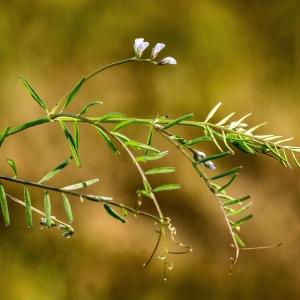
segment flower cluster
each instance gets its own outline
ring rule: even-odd
[[[149,46],[149,42],[143,40],[145,39],[141,38],[136,38],[133,45],[135,54],[137,58],[141,58],[144,52],[148,47]],[[150,60],[154,62],[155,59],[161,51],[165,48],[165,44],[163,43],[156,43],[156,44],[152,49],[151,53]],[[172,57],[166,57],[157,62],[154,63],[157,63],[159,65],[164,65],[169,64],[173,65],[177,64],[177,61]]]
[[[194,150],[194,159],[198,162],[199,162],[206,157],[206,154],[205,153],[198,150]],[[211,161],[205,161],[204,164],[207,168],[211,170],[215,170],[216,168],[215,164]]]

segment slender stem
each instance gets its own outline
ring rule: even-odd
[[[93,121],[87,118],[78,115],[66,114],[53,114],[49,116],[52,120],[56,120],[57,119],[61,120],[60,117],[63,116],[71,117],[80,121],[91,124],[92,125],[101,129],[102,130],[119,143],[126,151],[130,157],[140,174],[143,180],[147,182],[150,187],[150,184],[143,170],[139,164],[136,160],[134,156],[127,146],[118,138],[115,136],[111,134],[111,132],[104,127]],[[160,208],[157,200],[153,192],[151,190],[151,199],[152,199],[157,211],[160,218],[161,223],[164,217]]]
[[[62,188],[58,188],[26,180],[14,178],[2,175],[0,175],[0,179],[3,180],[9,181],[20,184],[25,185],[36,187],[41,189],[50,190],[56,192],[63,193],[74,196],[80,198],[95,202],[108,203],[108,204],[116,207],[123,208],[130,212],[134,214],[142,215],[150,218],[158,222],[161,222],[160,218],[152,214],[143,211],[137,210],[133,208],[126,205],[109,200],[106,200],[104,196],[103,198],[100,197],[78,193],[71,191],[65,190]]]
[[[92,196],[74,192],[72,191],[66,190],[62,188],[53,187],[48,185],[38,183],[30,181],[17,178],[10,177],[8,176],[0,175],[0,179],[17,183],[30,186],[36,187],[41,189],[50,190],[56,192],[63,193],[77,197],[81,197],[88,200],[95,202],[98,202],[111,203],[110,198],[108,197],[103,196],[103,197]]]
[[[114,62],[106,65],[92,72],[88,75],[81,78],[81,87],[90,79],[92,78],[103,71],[114,67],[123,64],[133,62],[146,62],[154,64],[158,64],[158,63],[150,59],[144,59],[136,57],[131,57],[133,58],[129,58]],[[50,112],[50,114],[58,111],[59,107],[65,102],[70,93],[69,91],[65,96],[61,98],[61,99],[53,108]],[[64,110],[65,106],[63,106],[60,111],[61,112]],[[46,109],[47,115],[49,115],[48,109],[47,111]]]
[[[86,81],[90,79],[99,73],[107,69],[112,68],[119,65],[132,62],[148,62],[152,63],[157,64],[157,63],[149,59],[143,59],[135,57],[131,57],[133,58],[130,58],[122,60],[109,64],[106,65],[96,70],[89,74],[90,75],[85,76]]]
[[[143,180],[143,182],[147,182],[147,184],[150,188],[151,186],[149,181],[140,165],[136,160],[135,157],[126,144],[124,144],[121,140],[117,138],[117,139],[121,144],[130,157],[132,161],[136,167],[140,174]],[[164,218],[163,214],[161,210],[155,195],[152,190],[152,188],[151,188],[150,195],[153,202],[155,206],[161,221],[159,222],[162,223],[164,219]]]
[[[33,127],[51,122],[52,119],[58,118],[65,122],[73,122],[74,118],[78,119],[78,115],[74,114],[60,113],[51,114],[50,112],[49,116],[43,117],[9,129],[7,136],[12,135],[27,129]],[[208,126],[225,132],[229,133],[238,134],[235,130],[230,129],[224,126],[220,126],[212,123],[208,123],[195,121],[183,121],[175,125],[178,126],[184,126],[201,128],[203,129]],[[106,124],[117,124],[126,121],[130,118],[131,122],[130,125],[138,124],[143,125],[152,125],[155,119],[143,118],[137,118],[120,117],[116,118],[112,118],[101,121],[101,123]],[[264,144],[267,142],[262,139],[254,135],[247,134],[243,133],[238,133],[241,136],[247,137],[252,141],[259,144]],[[284,145],[276,144],[272,141],[268,141],[268,145],[275,147],[289,150],[290,151],[295,151],[294,149]],[[99,122],[100,117],[87,117],[80,121],[85,122],[92,123]],[[168,119],[166,120],[159,120],[156,124],[164,125],[170,123],[175,119]],[[222,141],[223,139],[221,136],[220,138]],[[142,61],[148,61],[147,59]]]
[[[199,176],[203,179],[210,190],[213,193],[217,200],[220,208],[222,212],[229,232],[235,249],[235,255],[233,259],[232,258],[231,269],[232,269],[236,262],[238,258],[240,249],[234,237],[234,233],[226,214],[222,202],[218,196],[217,191],[213,185],[211,184],[210,180],[207,176],[199,167],[191,155],[179,144],[177,142],[170,138],[171,135],[166,131],[161,129],[160,126],[155,126],[155,128],[160,135],[162,136],[179,150],[180,150],[187,159],[192,162],[192,164],[195,170]],[[188,150],[192,151],[192,149],[188,148]]]
[[[158,238],[153,250],[151,253],[151,254],[148,259],[143,265],[143,267],[147,267],[153,258],[156,252],[157,251],[161,241],[162,236],[162,232],[161,230],[158,234]]]
[[[278,243],[278,244],[266,246],[249,247],[240,248],[242,249],[240,250],[262,250],[274,248],[283,246],[282,245],[282,243]]]

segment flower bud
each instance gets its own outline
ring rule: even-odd
[[[194,150],[194,158],[196,162],[198,162],[202,160],[202,159],[206,157],[206,154],[203,152],[198,150]],[[215,170],[216,168],[215,164],[211,161],[205,161],[204,164],[204,166],[211,170]]]
[[[171,57],[167,57],[165,58],[164,58],[160,61],[157,63],[160,65],[164,65],[169,64],[173,65],[177,64],[177,60],[176,62],[175,58]]]
[[[157,43],[153,48],[151,54],[151,58],[154,59],[156,58],[160,51],[164,49],[165,48],[165,44],[163,43]]]
[[[149,45],[149,43],[144,41],[144,39],[142,38],[139,38],[135,39],[134,43],[133,47],[134,45],[134,51],[137,57],[140,58],[143,54],[143,53],[145,50]]]
[[[198,150],[194,150],[194,159],[197,161],[199,161],[207,156],[206,155],[204,152]]]
[[[207,168],[211,170],[215,170],[216,168],[215,164],[211,161],[206,161],[204,164]]]

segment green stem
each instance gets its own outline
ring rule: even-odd
[[[158,213],[160,219],[160,223],[163,223],[164,219],[164,217],[157,200],[155,195],[152,190],[150,183],[143,170],[139,163],[136,161],[135,157],[126,144],[121,141],[120,139],[116,138],[123,147],[130,157],[132,161],[136,167],[139,172],[141,176],[143,181],[147,182],[147,185],[151,188],[150,195],[153,202]]]
[[[126,205],[122,204],[109,200],[105,200],[105,198],[97,197],[98,196],[89,195],[78,193],[71,191],[65,190],[62,188],[58,188],[47,185],[41,184],[34,182],[17,178],[10,177],[8,176],[0,175],[0,179],[2,180],[9,181],[20,184],[25,185],[36,187],[42,189],[66,194],[74,196],[80,198],[95,202],[108,203],[108,204],[116,207],[123,208],[128,211],[129,211],[134,214],[141,215],[148,217],[158,222],[161,222],[160,218],[156,217],[156,216],[146,212],[138,210],[135,209]]]
[[[181,151],[186,158],[191,162],[194,168],[197,173],[205,182],[209,189],[213,194],[216,198],[221,211],[223,214],[225,222],[232,240],[235,250],[235,254],[232,260],[231,267],[231,271],[238,258],[239,254],[240,248],[235,239],[233,230],[231,226],[222,202],[218,195],[217,196],[218,191],[211,183],[210,179],[208,177],[199,167],[193,157],[188,151],[194,152],[191,148],[186,148],[188,149],[183,148],[182,145],[177,143],[177,142],[170,138],[171,134],[157,126],[155,126],[156,131],[163,137],[173,145],[180,151]]]
[[[131,57],[133,58],[129,58],[114,62],[106,65],[94,71],[88,75],[83,77],[81,87],[89,80],[95,76],[103,71],[114,67],[120,65],[127,63],[136,62],[146,62],[154,64],[156,64],[158,63],[150,59],[143,59],[136,57]],[[63,104],[66,100],[69,94],[68,92],[52,109],[49,114],[57,112],[58,110]],[[64,111],[65,106],[63,106],[60,111],[61,113],[63,109]],[[47,109],[47,114],[49,115],[48,111]]]
[[[99,73],[107,69],[112,68],[119,65],[132,62],[148,62],[152,63],[157,64],[157,63],[149,59],[142,59],[135,57],[131,57],[133,58],[130,58],[122,60],[109,64],[106,65],[96,70],[89,74],[90,75],[85,76],[86,81],[90,79]]]
[[[48,123],[56,119],[66,122],[74,122],[74,120],[78,120],[80,122],[94,124],[98,124],[100,117],[92,117],[80,118],[80,116],[75,114],[61,113],[56,113],[54,114],[50,114],[41,118],[10,128],[6,136],[10,136],[17,133],[29,128]],[[161,120],[158,123],[155,119],[137,118],[117,117],[119,118],[113,118],[106,120],[100,122],[106,124],[117,124],[126,121],[130,119],[131,121],[130,125],[138,124],[147,126],[152,125],[155,120],[157,124],[163,125],[173,121],[175,119]],[[215,124],[202,122],[192,121],[183,121],[176,125],[187,126],[200,128],[203,130],[208,126],[219,130],[225,132],[230,133],[237,134],[237,132],[233,130]],[[260,147],[256,145],[258,144],[263,145],[267,142],[262,139],[258,138],[255,136],[239,133],[239,135],[249,138],[252,142],[257,143],[252,146]],[[273,143],[269,141],[268,144],[269,145],[277,148],[286,149],[292,152],[298,150],[298,148],[295,150],[291,147]],[[263,153],[269,156],[274,157],[271,153]],[[223,141],[224,139],[220,133],[219,139]]]

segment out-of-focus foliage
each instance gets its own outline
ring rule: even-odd
[[[169,53],[177,59],[178,67],[161,69],[138,65],[127,65],[104,73],[84,87],[72,109],[81,107],[80,100],[103,100],[104,104],[91,109],[102,114],[108,111],[120,111],[142,117],[155,117],[157,113],[177,116],[193,112],[197,118],[204,119],[207,111],[221,98],[223,102],[223,110],[235,111],[241,116],[250,111],[255,112],[253,125],[269,120],[274,134],[295,135],[299,145],[300,136],[298,132],[300,61],[300,4],[296,1],[166,1],[90,1],[86,0],[11,1],[0,0],[0,61],[2,74],[0,82],[1,129],[8,124],[13,126],[40,116],[39,107],[33,103],[20,87],[17,76],[23,73],[37,89],[41,98],[54,105],[83,74],[87,74],[97,66],[131,55],[128,45],[136,37],[144,37],[148,40],[167,42]],[[194,253],[178,259],[168,284],[162,285],[160,265],[155,263],[145,270],[141,267],[154,241],[151,225],[139,218],[124,225],[109,218],[102,210],[89,203],[73,205],[74,226],[80,228],[72,239],[66,240],[49,231],[25,228],[23,211],[9,201],[10,208],[17,211],[9,229],[1,229],[0,266],[3,271],[0,287],[0,299],[159,299],[233,299],[297,299],[300,295],[299,248],[300,244],[299,171],[282,169],[274,161],[239,158],[244,167],[240,177],[239,194],[250,192],[253,196],[255,220],[244,228],[249,246],[283,242],[283,248],[243,254],[233,275],[227,276],[227,259],[230,255],[229,240],[216,204],[193,174],[193,169],[175,154],[168,159],[171,165],[177,165],[174,181],[183,183],[183,191],[172,197],[162,198],[163,209],[170,211],[181,237],[194,247]],[[98,141],[97,133],[86,130],[87,140],[81,152],[86,165],[77,175],[70,172],[66,178],[75,183],[86,177],[100,177],[102,194],[111,194],[124,202],[131,200],[139,183],[135,170],[129,171],[130,161],[111,159],[111,152]],[[41,178],[59,159],[68,155],[63,134],[58,140],[58,130],[42,126],[8,141],[1,151],[1,157],[10,157],[18,164],[18,176],[26,178]],[[42,194],[32,195],[31,202],[42,209]],[[61,199],[52,197],[52,206],[64,213]],[[4,158],[0,163],[2,171],[11,172]],[[228,168],[232,165],[229,158],[223,165]],[[43,157],[43,164],[37,164],[37,158]],[[193,136],[193,131],[184,133]],[[154,186],[161,185],[154,180]]]

